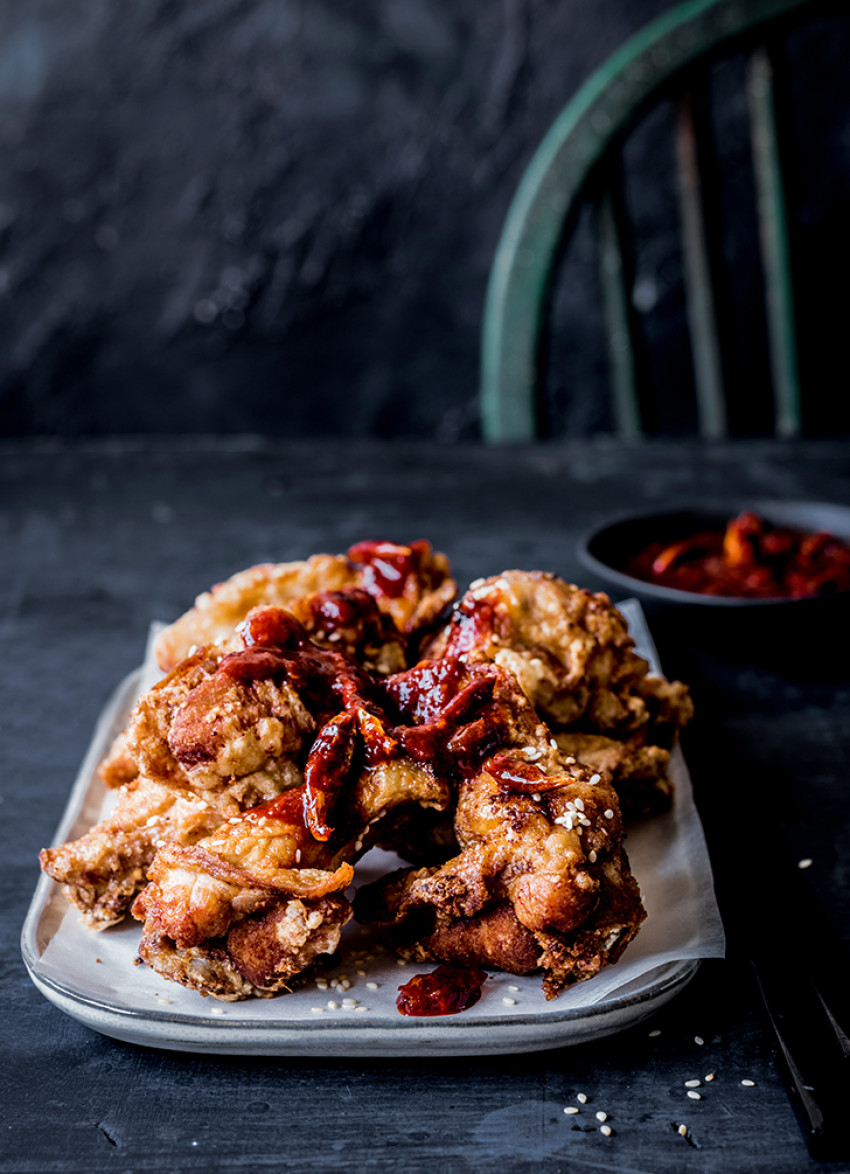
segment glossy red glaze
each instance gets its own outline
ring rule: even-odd
[[[433,973],[416,975],[401,987],[395,1004],[402,1015],[421,1017],[441,1016],[458,1013],[468,1009],[479,1001],[483,984],[488,975],[478,967],[457,967],[441,964]]]
[[[392,599],[401,597],[410,578],[418,575],[425,559],[430,552],[430,544],[424,541],[416,541],[407,546],[384,542],[362,542],[350,548],[347,556],[354,564],[363,568],[363,587],[371,595],[383,596]]]
[[[264,818],[289,823],[295,827],[304,826],[304,805],[305,789],[304,785],[287,790],[275,798],[251,808],[243,813],[242,820],[251,823],[257,823]]]
[[[319,841],[327,841],[332,833],[332,828],[328,822],[334,803],[348,777],[356,745],[357,727],[355,716],[343,712],[327,722],[316,738],[308,756],[305,771],[304,813],[307,826],[314,838]]]
[[[487,763],[486,768],[489,774],[495,778],[504,792],[530,793],[544,793],[567,785],[570,781],[568,776],[562,775],[547,776],[538,766],[508,753],[493,756]]]
[[[425,724],[443,716],[447,707],[470,681],[470,670],[467,664],[455,658],[445,658],[440,660],[424,661],[409,670],[387,678],[383,686],[386,693],[392,700],[399,713],[409,720]]]
[[[500,634],[501,619],[496,596],[485,596],[478,598],[472,593],[467,593],[459,602],[453,611],[449,627],[448,637],[444,655],[451,657],[461,656],[474,648],[486,645],[494,635]]]

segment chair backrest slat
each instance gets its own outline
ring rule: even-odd
[[[707,232],[703,182],[701,177],[697,130],[692,93],[688,91],[681,97],[678,105],[676,133],[676,154],[680,204],[685,293],[697,405],[699,432],[705,439],[719,439],[727,434],[727,422],[721,352]]]
[[[596,204],[595,213],[600,283],[612,392],[612,408],[616,433],[624,439],[634,439],[642,435],[642,429],[630,295],[631,284],[624,257],[621,217],[618,213],[616,202],[621,192],[622,177],[619,168],[609,171],[606,184]]]
[[[781,437],[799,434],[802,425],[793,292],[785,192],[780,155],[774,91],[774,72],[768,48],[760,47],[751,54],[748,65],[748,93],[760,244],[765,287],[765,301],[769,357],[775,406],[775,430]]]

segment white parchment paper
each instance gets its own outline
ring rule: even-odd
[[[650,990],[653,975],[664,963],[724,956],[724,934],[714,894],[708,854],[683,755],[676,749],[672,764],[675,799],[671,812],[640,821],[629,828],[625,845],[649,915],[641,930],[617,964],[547,1003],[542,994],[539,977],[493,974],[479,1003],[452,1022],[494,1019],[493,1029],[505,1030],[512,1016],[559,1016],[567,1010],[597,1007],[623,995]],[[134,966],[141,927],[133,921],[98,935],[86,930],[53,885],[38,910],[39,973],[79,992],[80,996],[141,1017],[167,1007],[169,1014],[209,1023],[211,1014],[251,1026],[293,1025],[355,1015],[356,1011],[311,983],[285,997],[220,1004],[166,981],[144,966]],[[425,966],[401,965],[380,950],[364,961],[364,932],[352,923],[344,931],[341,961],[332,974],[347,973],[351,986],[347,993],[367,1014],[361,1021],[373,1032],[383,1023],[399,1024],[395,1000],[398,985]],[[105,714],[83,769],[85,805],[99,819],[112,802],[93,770],[127,715],[117,710]],[[639,603],[630,600],[620,605],[640,652],[660,672],[655,651]],[[375,849],[358,864],[356,883],[365,883],[403,863],[394,855]],[[138,692],[159,679],[151,644],[161,624],[153,627]]]

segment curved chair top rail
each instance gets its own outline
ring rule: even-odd
[[[535,401],[537,354],[551,275],[565,223],[593,168],[652,98],[682,69],[756,28],[801,8],[810,0],[686,0],[649,23],[613,54],[582,86],[551,126],[531,161],[512,201],[492,266],[486,300],[482,345],[481,392],[482,429],[486,441],[532,441],[537,435]]]

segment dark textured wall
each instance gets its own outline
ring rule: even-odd
[[[583,79],[635,29],[668,6],[661,0],[154,0],[7,0],[0,8],[0,430],[3,434],[222,431],[260,431],[279,435],[475,436],[479,328],[488,269],[511,195],[540,136]],[[572,343],[553,396],[569,399],[568,424],[593,426],[605,373],[581,269],[561,303]],[[663,245],[647,263],[662,330],[682,312],[675,293],[677,275]],[[636,209],[654,208],[657,164],[637,188]],[[676,377],[687,379],[687,357],[676,350]]]

